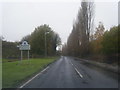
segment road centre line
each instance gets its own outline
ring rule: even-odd
[[[83,75],[76,69],[72,63],[73,62],[70,62],[72,66],[73,66],[75,70],[82,79],[83,77]]]
[[[79,75],[82,79],[83,77],[79,71],[75,68],[75,70]]]
[[[37,74],[25,83],[21,86],[18,88],[22,88],[30,82],[39,75],[41,74],[49,68],[49,66],[47,67],[41,71],[41,72]]]

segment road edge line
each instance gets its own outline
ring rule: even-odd
[[[41,72],[37,74],[26,82],[22,85],[18,88],[22,88],[34,79],[39,75],[41,74],[49,68],[49,66],[47,67],[41,71]]]

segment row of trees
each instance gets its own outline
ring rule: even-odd
[[[77,55],[83,56],[89,53],[89,48],[90,36],[92,32],[93,28],[94,16],[94,2],[83,2],[85,1],[81,2],[81,6],[78,12],[78,15],[76,21],[74,22],[72,31],[69,37],[68,38],[67,45],[64,46],[63,47],[63,54],[64,52],[64,48],[67,46],[67,54],[70,55],[75,56],[79,56]]]
[[[118,34],[120,30],[117,25],[113,27],[109,29],[111,30],[106,31],[102,22],[99,22],[98,28],[97,26],[94,33],[93,30],[94,23],[93,25],[94,17],[94,3],[92,2],[81,2],[81,6],[78,12],[78,15],[76,21],[74,22],[72,31],[68,38],[67,44],[63,45],[62,52],[63,55],[66,55],[78,57],[92,57],[93,60],[93,56],[96,60],[99,59],[99,61],[111,63],[119,61],[117,59],[117,57],[120,52],[120,44],[118,44],[118,40],[120,39],[120,35],[118,35]]]
[[[2,52],[3,52],[2,54],[3,58],[11,58],[9,57],[13,58],[16,57],[16,58],[20,57],[20,52],[18,48],[17,49],[17,45],[21,44],[21,42],[25,40],[25,41],[29,41],[27,42],[31,45],[30,56],[31,57],[41,57],[45,56],[45,52],[47,55],[48,56],[52,56],[56,55],[57,51],[56,48],[61,44],[61,40],[58,34],[53,31],[49,26],[49,25],[44,24],[44,25],[39,26],[36,28],[35,29],[30,35],[26,35],[26,36],[22,38],[20,42],[10,42],[2,40]],[[25,52],[23,52],[26,57],[27,53],[28,52],[23,51]]]
[[[7,58],[12,59],[13,57],[16,58],[20,58],[20,52],[18,48],[17,49],[17,45],[20,43],[16,42],[10,42],[3,40],[2,41],[2,58]]]

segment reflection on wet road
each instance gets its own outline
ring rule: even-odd
[[[36,77],[29,82],[22,85],[23,88],[118,88],[118,78],[117,74],[106,71],[97,67],[91,65],[82,61],[83,60],[74,60],[74,59],[70,57],[66,57],[62,56],[61,58],[49,66],[50,67],[46,69],[42,72]]]

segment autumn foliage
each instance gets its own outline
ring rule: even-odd
[[[105,28],[102,22],[99,22],[99,24],[95,29],[95,31],[93,27],[95,25],[93,24],[94,18],[94,3],[92,2],[81,2],[81,6],[78,12],[78,15],[76,20],[73,24],[72,32],[71,32],[69,36],[66,44],[64,46],[63,44],[62,54],[64,55],[78,57],[83,58],[87,58],[91,60],[99,61],[100,62],[113,63],[117,63],[118,61],[118,59],[117,59],[120,55],[119,56],[120,50],[120,41],[119,43],[120,36],[119,31],[120,33],[120,26],[114,26],[109,29],[111,30],[105,30]]]

